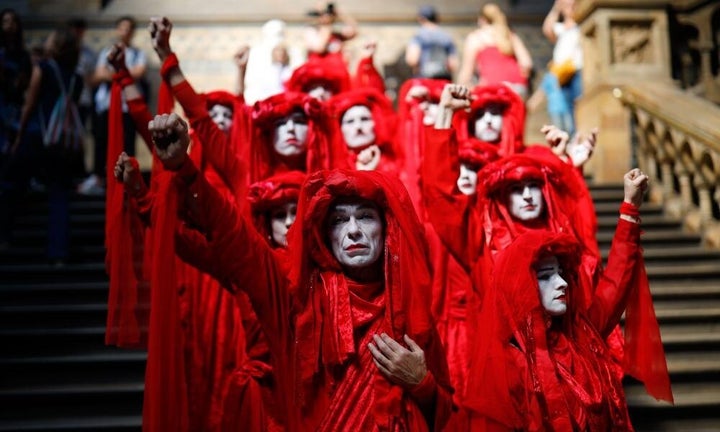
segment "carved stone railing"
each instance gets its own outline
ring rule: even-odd
[[[690,95],[672,86],[651,83],[624,86],[616,89],[614,94],[630,113],[635,141],[633,150],[639,166],[650,178],[650,200],[662,204],[668,216],[682,220],[687,229],[701,234],[705,243],[711,247],[720,248],[720,123],[720,108],[712,103]]]
[[[703,97],[715,103],[720,104],[720,65],[713,59],[718,59],[720,51],[720,42],[716,36],[720,30],[720,2],[715,1],[687,0],[675,0],[670,2],[670,17],[676,21],[678,25],[671,28],[671,37],[673,41],[672,54],[679,64],[674,65],[674,76],[682,87],[688,90],[693,94]]]

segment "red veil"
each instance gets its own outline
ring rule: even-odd
[[[306,177],[305,173],[297,171],[287,171],[289,172],[280,173],[263,180],[257,182],[250,186],[247,198],[251,209],[253,221],[257,230],[266,238],[270,236],[269,228],[268,212],[273,209],[285,203],[298,200],[300,188]]]
[[[250,178],[251,182],[261,180],[279,172],[287,171],[298,168],[307,172],[312,172],[322,169],[329,169],[337,166],[335,159],[339,157],[332,148],[331,143],[327,136],[328,120],[324,107],[319,101],[301,93],[285,92],[255,103],[252,113],[254,136],[250,143],[249,162],[251,173]],[[302,112],[307,117],[308,123],[307,149],[304,167],[288,167],[280,161],[273,150],[272,141],[276,122],[295,111]]]
[[[337,61],[333,58],[316,57],[309,60],[295,70],[286,85],[287,91],[301,93],[306,93],[315,86],[321,86],[325,88],[335,95],[348,90],[351,88],[351,78],[344,63]]]
[[[523,234],[496,256],[492,286],[485,295],[478,319],[484,324],[477,329],[464,404],[474,417],[473,427],[481,430],[484,421],[501,424],[510,429],[541,430],[572,430],[574,426],[584,430],[632,430],[627,410],[622,384],[613,370],[613,362],[601,336],[586,316],[587,289],[576,289],[581,283],[577,273],[580,246],[572,235],[532,229]],[[559,323],[553,323],[542,307],[538,293],[538,282],[533,266],[540,258],[551,255],[557,256],[563,271],[562,277],[568,282],[568,310]],[[573,373],[564,368],[572,363]]]

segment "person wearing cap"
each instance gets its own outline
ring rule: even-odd
[[[451,79],[457,70],[459,62],[456,47],[451,35],[440,27],[437,11],[433,6],[425,5],[419,9],[417,18],[420,28],[408,44],[405,55],[405,61],[413,70],[414,76],[425,78]]]

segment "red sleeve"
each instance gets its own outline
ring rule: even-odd
[[[148,124],[153,118],[145,101],[143,98],[135,98],[137,99],[128,100],[127,102],[129,113],[133,119],[137,131],[141,136],[147,147],[152,154],[153,151],[153,144],[151,135],[148,128]]]
[[[203,159],[208,161],[221,177],[227,186],[233,191],[237,191],[244,183],[244,174],[246,170],[234,147],[230,142],[225,133],[221,131],[209,116],[204,100],[195,91],[189,82],[186,80],[172,87],[172,92],[182,107],[190,122],[191,126],[203,144]],[[234,127],[247,127],[244,125],[234,125]],[[235,109],[240,108],[237,103]]]
[[[468,197],[461,194],[456,190],[456,184],[459,171],[459,162],[457,150],[457,144],[453,131],[449,129],[439,130],[432,127],[425,127],[426,139],[425,152],[422,162],[422,191],[424,204],[430,221],[443,243],[463,267],[467,270],[473,261],[471,246],[468,240],[468,234],[473,216]]]
[[[353,83],[353,88],[370,88],[375,89],[384,94],[385,92],[385,87],[384,80],[375,67],[373,61],[373,57],[366,57],[359,61]]]
[[[185,190],[181,190],[181,217],[204,233],[211,249],[209,258],[205,260],[210,274],[223,284],[230,287],[240,288],[247,292],[259,319],[272,342],[281,344],[288,339],[290,310],[289,306],[288,281],[277,257],[266,241],[240,213],[235,205],[226,199],[207,182],[190,161],[186,162],[178,173]]]
[[[608,336],[613,327],[618,324],[627,302],[628,295],[632,289],[632,282],[641,251],[639,243],[640,231],[640,225],[623,219],[619,219],[608,258],[607,266],[600,278],[599,283],[594,293],[593,300],[588,311],[588,317],[590,321],[604,338]]]
[[[418,404],[428,425],[432,425],[431,430],[443,430],[448,421],[453,410],[452,388],[449,381],[444,349],[436,332],[430,342],[424,349],[429,368],[424,380],[408,391]]]

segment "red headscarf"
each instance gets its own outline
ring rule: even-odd
[[[350,76],[344,64],[333,59],[329,59],[318,57],[309,60],[294,71],[286,86],[287,91],[294,92],[306,93],[316,86],[321,86],[325,88],[335,95],[350,89],[351,85]]]
[[[310,175],[301,192],[297,218],[289,233],[289,243],[294,261],[290,275],[291,285],[299,308],[295,328],[297,351],[296,393],[303,396],[314,375],[321,370],[344,365],[358,355],[353,335],[353,320],[348,280],[326,243],[326,216],[334,201],[343,197],[355,197],[375,203],[383,215],[385,222],[383,297],[385,330],[397,341],[406,333],[424,349],[437,337],[430,314],[430,279],[426,245],[422,235],[423,229],[416,216],[409,198],[399,180],[375,171],[334,170],[318,172]],[[402,417],[403,392],[384,378],[374,380],[376,399],[373,411],[378,425],[388,425],[389,419]],[[447,383],[447,372],[443,370],[445,363],[443,353],[426,352],[428,366],[438,382]],[[321,306],[325,313],[318,313]]]
[[[340,127],[343,115],[351,108],[359,105],[367,107],[370,111],[375,124],[375,142],[369,145],[375,144],[380,148],[384,156],[393,162],[403,154],[394,144],[394,136],[397,125],[396,116],[391,103],[385,95],[373,89],[357,89],[337,95],[329,100],[328,104],[331,108],[334,134],[333,138],[336,145],[344,147],[349,159],[350,166],[354,167],[357,153],[360,149],[347,149]]]
[[[615,367],[602,337],[585,316],[587,300],[582,298],[590,290],[578,288],[578,259],[580,246],[572,236],[533,229],[523,234],[497,255],[493,275],[493,285],[484,298],[479,317],[483,325],[477,330],[464,405],[471,411],[515,429],[572,430],[574,425],[583,430],[632,430],[629,418],[622,384],[613,369]],[[545,256],[557,256],[569,287],[567,297],[568,309],[559,323],[553,324],[541,304],[538,292],[538,281],[533,266]],[[573,364],[572,373],[560,365]]]
[[[257,230],[266,237],[270,235],[268,231],[269,222],[268,219],[268,212],[288,202],[297,202],[302,184],[305,180],[307,174],[297,171],[288,171],[290,172],[281,173],[255,183],[250,186],[247,198],[250,204],[253,220]]]
[[[255,103],[252,114],[254,130],[254,138],[251,142],[249,155],[251,171],[251,181],[255,182],[266,178],[279,172],[291,170],[284,165],[275,154],[272,142],[276,122],[295,112],[301,112],[307,117],[308,123],[307,148],[305,162],[303,169],[308,172],[335,167],[334,158],[338,157],[327,137],[328,119],[323,106],[319,101],[301,93],[285,92]]]
[[[486,242],[493,250],[501,250],[524,230],[523,225],[514,221],[507,208],[508,187],[522,181],[536,181],[541,188],[544,204],[544,209],[541,222],[532,222],[533,227],[541,226],[554,232],[562,232],[573,233],[566,211],[572,202],[571,190],[567,188],[571,181],[566,177],[567,173],[530,156],[520,154],[516,154],[488,164],[477,174],[481,180],[478,190],[478,204],[484,213],[483,217]]]
[[[523,147],[525,115],[525,106],[521,98],[511,89],[507,86],[502,84],[478,86],[472,90],[472,100],[469,112],[459,111],[454,117],[454,127],[457,132],[457,137],[459,142],[479,140],[472,135],[471,131],[474,126],[474,122],[480,111],[490,104],[500,104],[503,108],[503,123],[500,140],[496,143],[487,143],[496,146],[500,156],[507,156],[521,151]]]

